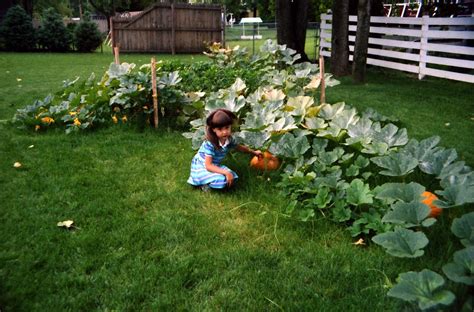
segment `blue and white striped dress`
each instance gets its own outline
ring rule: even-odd
[[[227,167],[220,164],[229,151],[236,146],[236,141],[232,138],[219,149],[215,148],[213,144],[207,140],[203,142],[197,153],[192,159],[190,176],[187,181],[190,185],[197,186],[208,185],[212,188],[221,189],[225,187],[227,182],[225,175],[208,171],[205,166],[205,156],[211,156],[213,164],[231,172],[236,180],[239,176]]]

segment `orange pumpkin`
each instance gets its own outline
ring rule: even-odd
[[[431,210],[429,217],[433,217],[435,218],[437,217],[441,214],[442,210],[442,209],[433,204],[433,201],[438,199],[438,197],[434,194],[428,191],[424,191],[421,196],[424,198],[421,202],[429,206]]]
[[[252,167],[259,170],[275,170],[279,168],[280,164],[280,162],[278,158],[274,156],[269,152],[268,153],[267,151],[263,153],[263,157],[254,156],[251,160],[250,165]]]

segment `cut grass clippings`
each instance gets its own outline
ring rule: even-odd
[[[366,246],[357,246],[344,227],[323,218],[305,223],[290,219],[281,214],[287,202],[276,191],[274,175],[260,176],[248,168],[249,156],[238,154],[227,159],[227,164],[239,173],[240,178],[235,189],[229,192],[202,192],[186,184],[192,155],[191,144],[177,132],[163,128],[138,132],[132,127],[122,125],[90,132],[67,135],[60,131],[36,133],[17,130],[2,122],[0,126],[0,238],[0,310],[5,311],[114,310],[338,311],[399,311],[407,306],[385,294],[400,272],[428,268],[440,273],[442,264],[449,262],[454,251],[460,249],[458,241],[448,229],[455,213],[448,210],[427,234],[431,241],[425,256],[415,259],[400,259],[386,255],[382,249],[368,241]],[[473,120],[463,120],[474,113],[469,92],[471,85],[442,80],[430,79],[420,82],[409,75],[371,70],[367,85],[357,87],[345,78],[342,85],[328,90],[328,102],[344,101],[359,108],[372,107],[384,114],[395,115],[409,130],[409,136],[441,135],[445,147],[454,147],[470,164],[474,163],[472,146],[462,142],[473,129]],[[93,70],[100,76],[113,58],[94,54],[18,54],[0,53],[0,72],[13,74],[0,81],[0,119],[10,119],[16,110],[58,89],[62,80],[72,79],[79,73],[88,76]],[[124,55],[123,60],[148,62],[149,55]],[[57,222],[73,219],[75,228],[58,228]],[[446,130],[437,124],[449,116],[454,127]],[[404,94],[413,94],[415,89],[427,94],[426,100]],[[456,93],[455,102],[432,103],[433,99],[449,100]],[[466,298],[465,290],[452,288],[460,298]],[[22,77],[22,92],[17,85],[16,77]],[[416,117],[416,112],[424,112],[429,118]],[[19,169],[12,166],[16,162],[23,164]]]

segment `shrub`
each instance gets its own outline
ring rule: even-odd
[[[77,50],[81,52],[92,52],[98,48],[102,42],[102,36],[96,24],[90,20],[86,16],[86,18],[82,20],[80,24],[78,24],[74,32],[74,39],[75,45]]]
[[[6,51],[28,51],[34,49],[35,45],[35,32],[33,27],[31,18],[24,10],[21,6],[17,5],[8,10],[0,27],[0,41]]]
[[[64,52],[69,50],[70,43],[73,41],[65,25],[64,24],[61,16],[51,8],[44,11],[42,24],[38,33],[38,43],[44,48],[50,51],[57,52]]]

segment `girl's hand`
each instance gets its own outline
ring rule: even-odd
[[[226,179],[227,183],[228,188],[229,187],[232,186],[234,178],[233,174],[229,171],[228,170],[225,174]]]
[[[253,155],[258,157],[259,159],[263,157],[263,153],[259,150],[255,150],[254,152],[253,150]]]

